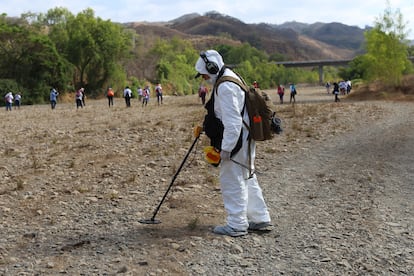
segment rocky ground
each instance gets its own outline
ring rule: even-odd
[[[286,131],[272,140],[259,143],[257,150],[258,175],[275,227],[274,231],[261,235],[253,233],[238,239],[211,234],[212,226],[224,223],[225,216],[221,199],[217,169],[204,161],[202,149],[208,142],[204,135],[197,143],[175,181],[172,189],[156,216],[162,223],[154,225],[141,224],[138,219],[151,217],[193,141],[192,127],[202,121],[204,110],[196,96],[166,97],[163,105],[158,107],[154,101],[145,109],[134,98],[131,108],[126,108],[122,99],[115,99],[115,107],[108,108],[105,100],[90,100],[84,109],[76,110],[74,103],[58,103],[56,111],[47,106],[24,106],[19,110],[0,112],[2,153],[0,159],[0,275],[249,275],[414,275],[414,139],[413,102],[343,100],[338,104],[321,88],[301,87],[295,105],[286,104],[277,106]],[[268,91],[275,101],[275,91]]]

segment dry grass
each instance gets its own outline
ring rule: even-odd
[[[365,84],[360,86],[353,89],[351,94],[347,97],[351,100],[363,101],[370,100],[380,100],[403,101],[414,101],[414,75],[408,75],[403,77],[402,81],[400,86],[394,87],[389,85],[385,85],[381,82],[377,81],[369,84]]]

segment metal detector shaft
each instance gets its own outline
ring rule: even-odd
[[[198,135],[193,142],[187,153],[184,158],[180,166],[173,177],[171,182],[168,188],[159,204],[155,210],[151,219],[151,221],[155,221],[155,218],[160,208],[163,203],[173,184],[178,175],[185,163],[192,150],[194,147],[200,136],[201,135]]]

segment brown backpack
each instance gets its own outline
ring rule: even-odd
[[[222,82],[229,81],[239,85],[245,93],[245,103],[250,121],[249,125],[243,121],[243,122],[249,131],[249,138],[258,141],[263,141],[272,139],[275,133],[279,135],[282,131],[281,124],[281,120],[275,116],[274,106],[269,96],[264,92],[259,90],[259,88],[249,87],[241,77],[239,76],[241,80],[230,76],[223,76],[216,81],[214,92]]]

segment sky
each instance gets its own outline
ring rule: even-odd
[[[87,0],[0,0],[0,13],[5,13],[9,16],[19,16],[23,13],[29,12],[38,13],[45,13],[50,9],[57,7],[67,8],[71,13],[76,14],[87,8],[93,8],[95,16],[105,20],[109,19],[113,22],[123,23],[140,21],[155,22],[172,20],[189,13],[197,13],[201,15],[210,11],[216,11],[222,14],[234,17],[246,23],[260,23],[281,24],[288,21],[293,21],[311,24],[317,22],[327,23],[338,22],[348,25],[363,28],[367,26],[373,26],[376,19],[382,15],[387,7],[387,0],[277,0],[250,0],[234,1],[200,0],[196,1],[190,0]],[[414,0],[388,0],[392,11],[399,10],[407,24],[406,30],[410,32],[408,38],[414,38]]]

